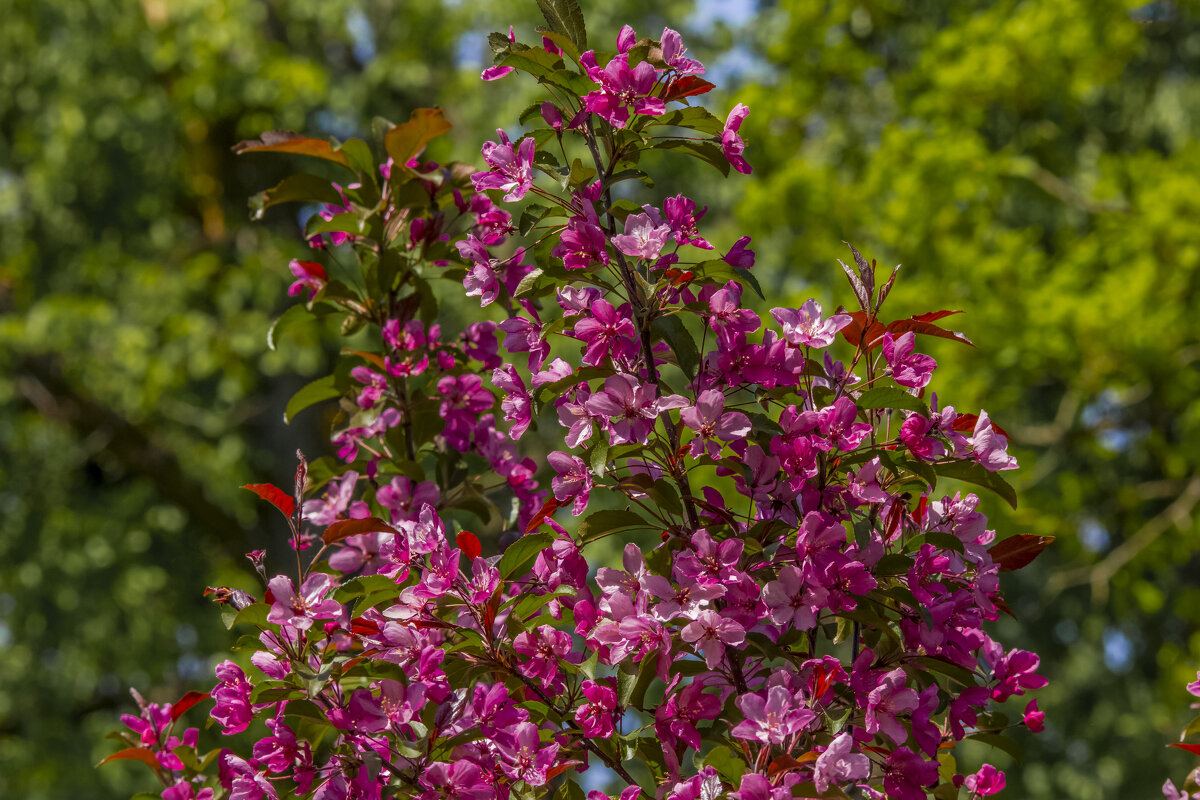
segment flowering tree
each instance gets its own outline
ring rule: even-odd
[[[262,596],[214,587],[228,625],[252,630],[238,642],[249,663],[222,662],[210,714],[224,734],[256,731],[251,752],[198,751],[198,729],[175,733],[181,714],[210,695],[193,694],[170,706],[143,703],[114,759],[141,759],[157,773],[166,799],[229,798],[582,798],[581,772],[603,767],[622,799],[881,797],[984,797],[1002,790],[1005,776],[991,765],[961,776],[952,745],[966,737],[1010,750],[1001,703],[1044,685],[1035,653],[1005,649],[981,628],[1006,610],[998,573],[1027,565],[1049,540],[1021,534],[996,543],[974,495],[935,495],[940,478],[968,481],[1016,502],[1000,471],[1015,468],[1003,430],[983,411],[963,414],[926,393],[938,365],[916,349],[924,336],[970,341],[936,324],[953,310],[888,321],[882,309],[899,270],[877,282],[875,265],[851,247],[846,272],[856,308],[829,314],[814,300],[761,317],[744,300],[760,292],[748,237],[720,249],[700,232],[705,208],[683,194],[640,203],[654,182],[639,166],[648,150],[669,150],[722,171],[751,174],[738,128],[750,110],[738,103],[723,120],[693,100],[714,88],[671,28],[652,40],[624,27],[611,51],[591,49],[574,0],[539,0],[549,24],[533,46],[493,33],[489,82],[519,71],[535,77],[547,96],[520,114],[521,136],[503,130],[481,149],[486,170],[420,160],[426,144],[450,128],[438,110],[419,108],[405,125],[381,125],[378,140],[332,143],[276,131],[236,149],[309,155],[346,171],[342,184],[297,174],[255,199],[259,210],[285,201],[323,202],[306,235],[326,261],[293,261],[291,294],[304,297],[271,331],[306,317],[336,315],[348,340],[339,369],[299,391],[285,413],[337,398],[336,456],[299,464],[291,493],[268,484],[248,486],[287,517],[296,558],[295,574],[268,575],[260,551],[249,555],[266,588]],[[459,285],[483,307],[503,310],[502,322],[482,318],[451,334],[439,326],[439,296]],[[620,569],[589,563],[590,545],[612,535],[626,540]],[[556,447],[539,465],[520,445],[533,428]],[[1041,713],[1029,702],[1022,722],[1040,730]]]

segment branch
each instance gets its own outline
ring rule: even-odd
[[[1051,577],[1048,588],[1052,597],[1068,588],[1091,583],[1093,602],[1102,603],[1107,599],[1108,583],[1117,572],[1162,534],[1174,526],[1180,526],[1189,521],[1194,508],[1200,503],[1200,474],[1195,474],[1189,481],[1184,489],[1174,501],[1161,512],[1149,520],[1137,531],[1095,565],[1060,572]]]

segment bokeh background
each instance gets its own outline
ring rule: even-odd
[[[963,410],[987,409],[1012,435],[1020,510],[987,501],[996,529],[1057,536],[1057,543],[1007,585],[1017,620],[998,625],[1007,643],[1038,651],[1051,685],[1039,695],[1049,723],[1018,765],[1000,753],[1013,798],[1154,798],[1165,778],[1181,779],[1195,758],[1166,746],[1190,717],[1185,686],[1200,665],[1200,529],[1200,143],[1200,14],[1194,3],[1099,0],[784,0],[583,2],[592,39],[610,43],[624,21],[646,34],[675,26],[723,90],[705,99],[721,117],[738,100],[752,108],[744,127],[754,178],[728,181],[666,162],[660,188],[685,191],[710,203],[709,238],[755,237],[759,278],[776,306],[816,297],[828,308],[849,297],[835,262],[848,240],[885,265],[906,265],[890,303],[896,316],[949,307],[978,349],[938,341],[925,346],[942,364],[936,385]],[[92,766],[116,746],[102,738],[132,706],[128,686],[164,702],[212,684],[211,669],[233,641],[202,592],[207,584],[253,587],[242,552],[280,543],[278,524],[239,484],[288,478],[296,448],[323,453],[316,412],[283,425],[285,398],[332,361],[329,340],[313,327],[288,335],[274,353],[264,343],[269,322],[286,307],[287,261],[304,250],[294,209],[250,223],[245,198],[279,178],[278,163],[232,156],[230,145],[278,127],[338,137],[366,131],[375,114],[403,121],[414,106],[444,105],[458,159],[476,160],[479,143],[519,111],[531,87],[514,79],[481,87],[487,32],[514,24],[528,36],[539,21],[533,0],[9,0],[0,27],[0,798],[119,798],[155,787],[139,765]]]

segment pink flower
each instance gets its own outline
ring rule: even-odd
[[[867,778],[870,773],[870,760],[865,754],[853,752],[854,742],[850,733],[845,732],[838,735],[817,758],[813,775],[813,782],[818,792],[823,793],[832,785],[843,785],[848,782]]]
[[[510,66],[504,66],[498,65],[484,69],[480,76],[483,81],[493,81],[501,78],[512,72],[514,68]]]
[[[748,417],[740,412],[723,413],[725,399],[723,393],[713,388],[699,394],[695,405],[681,410],[680,416],[685,425],[699,433],[691,442],[690,454],[694,459],[706,452],[711,457],[718,458],[722,447],[714,440],[729,441],[743,439],[749,434],[751,427]]]
[[[679,691],[668,695],[667,701],[656,709],[655,730],[669,748],[673,749],[676,741],[682,741],[690,747],[697,750],[701,749],[701,738],[695,723],[701,720],[715,719],[721,711],[722,703],[717,695],[704,693],[705,678],[698,678]]]
[[[968,791],[979,797],[991,796],[998,793],[1004,789],[1006,784],[1005,774],[990,764],[984,764],[977,773],[970,775],[965,778],[964,784]]]
[[[702,249],[711,250],[713,245],[698,235],[697,222],[707,212],[707,207],[697,215],[695,202],[679,193],[674,197],[665,199],[663,205],[665,217],[678,244],[683,245],[692,245]]]
[[[857,409],[853,401],[844,396],[817,413],[821,433],[835,444],[840,449],[846,451],[855,449],[872,431],[871,424],[855,422]]]
[[[611,418],[610,444],[645,441],[657,418],[660,408],[656,385],[649,383],[640,385],[633,376],[621,373],[606,379],[603,390],[592,395],[585,404],[586,410],[593,415]],[[672,399],[669,407],[678,407]]]
[[[567,269],[585,269],[596,261],[606,265],[609,261],[604,232],[596,222],[594,208],[589,208],[590,214],[571,218],[560,236],[559,241],[551,251],[553,257],[562,258]]]
[[[915,333],[910,331],[895,339],[891,333],[885,333],[882,343],[883,352],[894,379],[900,385],[911,388],[923,388],[930,382],[933,372],[937,365],[935,360],[929,356],[913,352],[915,345]]]
[[[514,781],[523,781],[531,786],[543,786],[547,780],[546,772],[555,762],[559,745],[551,744],[542,748],[538,728],[533,722],[523,722],[517,726],[515,732],[498,737],[495,741],[497,747],[504,758],[500,769]]]
[[[786,565],[780,569],[778,580],[768,581],[763,590],[763,600],[770,611],[770,617],[776,624],[789,625],[798,630],[809,630],[816,625],[816,612],[824,599],[825,593],[823,587],[809,585],[800,569],[793,565]]]
[[[477,191],[483,191],[495,189],[505,191],[504,202],[514,202],[521,200],[532,185],[532,173],[533,161],[536,144],[532,137],[527,137],[521,140],[519,145],[515,148],[504,131],[498,128],[500,143],[486,142],[482,148],[482,154],[491,171],[473,173],[471,179]]]
[[[485,307],[496,299],[499,289],[499,281],[494,268],[494,262],[482,242],[472,234],[465,240],[456,242],[455,245],[463,258],[469,260],[471,264],[463,281],[466,296],[479,296],[481,307]]]
[[[907,417],[901,426],[900,435],[901,440],[915,456],[924,461],[933,461],[945,455],[945,448],[940,441],[926,434],[933,426],[931,421],[920,414],[914,413]]]
[[[734,727],[731,732],[734,737],[772,744],[783,744],[788,737],[805,728],[816,719],[816,714],[801,704],[796,703],[791,693],[783,686],[775,685],[770,687],[766,700],[758,693],[743,694],[737,698],[737,704],[745,716],[744,720]]]
[[[593,738],[607,738],[614,732],[613,715],[617,705],[617,695],[611,687],[586,679],[581,686],[582,691],[588,702],[576,709],[575,720],[582,728],[586,737]]]
[[[632,104],[633,114],[658,115],[665,113],[665,103],[661,98],[649,96],[658,77],[658,71],[648,62],[642,62],[630,69],[627,53],[620,53],[611,59],[606,67],[593,66],[588,71],[589,77],[602,88],[583,96],[585,109],[604,118],[614,127],[623,128],[631,118],[630,108]]]
[[[636,330],[630,317],[630,310],[627,303],[615,309],[607,300],[598,299],[590,306],[591,315],[580,319],[574,326],[574,336],[586,345],[582,363],[589,366],[598,366],[607,358],[618,358],[627,356],[637,351]]]
[[[1007,453],[1008,440],[1005,436],[996,430],[988,416],[986,411],[981,411],[975,426],[973,436],[969,442],[975,459],[989,471],[998,471],[1018,468],[1017,460]]]
[[[864,727],[868,734],[882,733],[890,738],[895,744],[902,744],[909,736],[898,719],[896,715],[912,711],[918,707],[919,699],[916,691],[905,687],[906,673],[901,667],[883,675],[879,683],[869,694]]]
[[[415,482],[404,476],[398,476],[379,489],[376,496],[377,502],[391,511],[391,519],[394,524],[404,520],[415,521],[420,517],[421,509],[427,504],[436,506],[440,497],[440,490],[437,484],[431,481]]]
[[[722,256],[722,260],[732,266],[746,268],[748,269],[754,266],[756,253],[748,248],[752,238],[748,236],[742,236],[735,243],[728,252]]]
[[[746,161],[742,155],[745,145],[738,132],[743,121],[750,111],[745,105],[738,103],[731,111],[728,116],[722,134],[722,150],[730,165],[737,171],[743,174],[752,174],[752,168]]]
[[[312,626],[314,620],[324,618],[336,618],[342,614],[341,604],[332,599],[324,599],[326,594],[333,588],[333,578],[326,573],[313,573],[304,581],[298,593],[290,578],[282,575],[275,576],[268,583],[268,589],[273,600],[267,619],[271,623],[290,626],[298,630],[306,630]]]
[[[514,440],[520,439],[532,422],[532,398],[527,390],[523,380],[511,363],[493,371],[492,383],[505,394],[500,404],[506,420],[513,423],[509,436]]]
[[[770,313],[782,327],[785,339],[793,346],[823,348],[832,344],[838,332],[853,320],[848,314],[837,314],[827,319],[821,319],[822,307],[815,299],[809,299],[798,310],[783,308],[773,308]]]
[[[576,517],[586,509],[593,481],[587,465],[582,459],[556,451],[547,455],[547,460],[558,473],[552,481],[552,486],[555,498],[561,502],[574,499],[573,513]]]
[[[682,629],[681,634],[683,641],[691,643],[704,654],[707,667],[714,670],[724,657],[725,645],[735,646],[740,645],[745,639],[745,630],[741,624],[726,618],[711,610],[705,610],[700,612],[696,620],[690,623]]]
[[[889,756],[885,765],[884,786],[888,800],[927,800],[927,794],[923,788],[938,783],[938,761],[927,761],[906,747],[899,747]]]
[[[328,280],[325,270],[318,262],[294,260],[289,263],[289,269],[297,280],[291,284],[288,290],[289,297],[299,295],[304,289],[310,290],[306,301],[311,301],[317,292],[323,288]]]
[[[661,38],[663,61],[680,76],[695,74],[704,74],[705,68],[699,61],[685,57],[686,50],[679,33],[669,28],[664,28]]]
[[[657,259],[672,231],[670,226],[663,222],[657,210],[650,206],[644,206],[644,213],[628,216],[625,221],[624,234],[612,236],[612,243],[621,252],[628,256],[650,260]]]

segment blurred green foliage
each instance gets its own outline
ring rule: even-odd
[[[828,307],[850,296],[834,263],[847,239],[885,265],[907,265],[889,304],[896,317],[947,306],[968,312],[951,320],[980,346],[927,343],[942,367],[937,380],[966,412],[985,407],[1010,431],[1021,462],[1019,512],[987,506],[999,531],[1056,534],[1058,542],[1008,590],[1017,618],[1003,636],[1040,653],[1052,684],[1042,695],[1049,727],[1009,775],[1010,795],[1031,798],[1154,798],[1165,777],[1181,778],[1192,757],[1164,748],[1187,718],[1185,684],[1200,659],[1200,588],[1190,576],[1197,533],[1192,511],[1200,497],[1200,328],[1197,318],[1200,206],[1200,22],[1191,4],[1065,0],[768,2],[739,31],[707,23],[713,14],[739,16],[751,3],[655,3],[584,4],[593,36],[611,38],[625,21],[652,35],[669,21],[730,90],[711,102],[722,116],[737,98],[753,110],[744,127],[754,179],[723,182],[708,174],[668,173],[658,188],[688,192],[713,204],[706,225],[755,237],[759,277],[781,305],[816,295]],[[0,416],[0,797],[120,797],[149,786],[141,766],[90,767],[115,747],[101,737],[129,707],[129,684],[164,702],[211,683],[211,664],[231,643],[202,589],[217,583],[253,588],[240,554],[256,547],[286,548],[278,525],[238,484],[288,478],[294,448],[322,452],[317,414],[282,425],[283,402],[324,362],[318,330],[290,331],[277,353],[265,350],[264,331],[286,304],[286,260],[301,254],[295,210],[272,209],[264,223],[249,223],[245,198],[286,173],[285,164],[231,156],[231,144],[278,127],[339,136],[365,131],[374,114],[402,121],[414,106],[445,104],[457,158],[473,159],[478,143],[523,106],[524,89],[513,80],[479,87],[487,31],[537,23],[534,3],[313,0],[15,0],[0,27]]]

